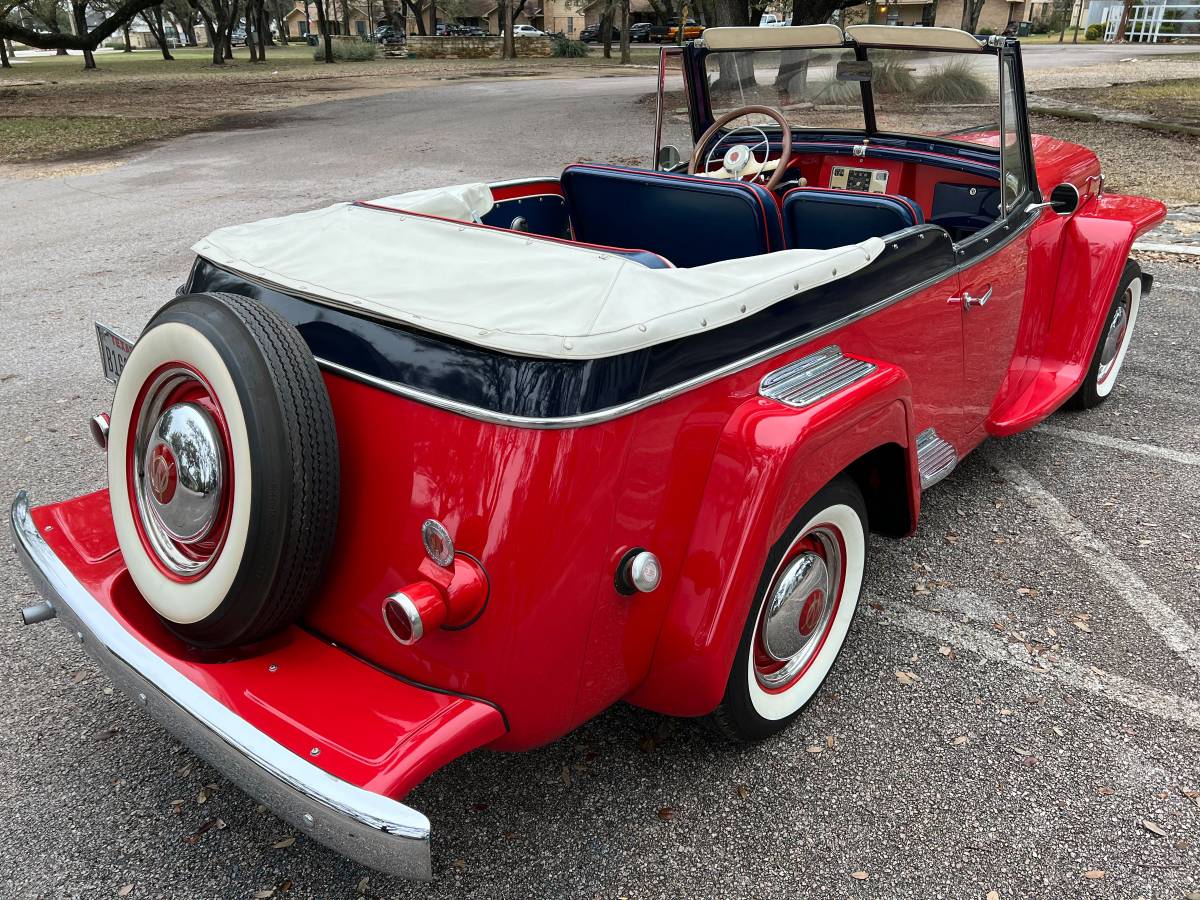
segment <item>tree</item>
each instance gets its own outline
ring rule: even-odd
[[[1114,38],[1114,43],[1125,43],[1127,40],[1127,35],[1128,23],[1134,2],[1134,0],[1124,0],[1121,16]]]
[[[977,28],[979,19],[986,0],[964,0],[963,12],[961,22],[961,28],[969,33],[974,34]]]
[[[56,0],[32,0],[21,5],[22,10],[30,11],[30,7],[50,7],[53,11],[49,21],[42,20],[49,31],[43,32],[9,18],[0,18],[0,40],[16,40],[33,47],[59,50],[63,55],[68,48],[84,51],[85,67],[95,68],[92,51],[141,11],[155,5],[155,0],[119,0],[108,10],[102,11],[104,15],[100,23],[89,31],[86,20],[87,0],[72,0],[69,22],[74,24],[74,33],[64,33],[58,23],[59,8]],[[31,12],[35,19],[40,17]]]
[[[148,10],[143,10],[140,14],[142,19],[150,30],[158,44],[164,60],[170,61],[174,59],[170,52],[169,46],[167,41],[163,16],[163,9],[161,3]]]
[[[631,62],[630,47],[630,0],[620,0],[621,25],[620,32],[620,51],[621,55],[620,62],[627,65]]]
[[[332,64],[334,61],[332,50],[332,46],[331,37],[329,29],[329,22],[326,11],[325,0],[314,0],[318,15],[319,28],[323,39],[324,47],[324,60],[326,64]]]
[[[49,31],[50,35],[63,35],[62,27],[65,23],[71,29],[70,19],[64,15],[58,0],[26,0],[18,6],[26,16]],[[59,56],[67,56],[67,49],[64,45],[55,48]],[[13,24],[22,24],[20,21]]]
[[[212,65],[223,66],[226,58],[232,58],[232,51],[230,45],[230,36],[238,14],[238,0],[189,0],[189,4],[199,15],[204,23],[213,52]]]

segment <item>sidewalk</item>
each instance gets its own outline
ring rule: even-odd
[[[1165,221],[1156,228],[1144,235],[1133,246],[1134,250],[1185,255],[1200,258],[1200,205],[1190,205],[1169,210]]]

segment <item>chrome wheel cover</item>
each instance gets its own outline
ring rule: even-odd
[[[1097,374],[1097,382],[1104,383],[1110,378],[1116,365],[1120,350],[1125,341],[1130,322],[1133,300],[1133,288],[1127,288],[1109,326],[1102,345],[1099,368]]]
[[[793,547],[803,543],[808,547],[786,561],[777,573],[763,607],[755,642],[773,663],[770,667],[755,665],[755,677],[766,690],[784,689],[804,671],[822,646],[840,599],[844,568],[842,545],[836,533],[828,526],[817,526],[804,535]]]
[[[196,576],[212,563],[217,547],[205,545],[221,519],[226,478],[227,462],[219,426],[210,412],[195,402],[170,402],[171,398],[190,388],[204,388],[191,372],[185,369],[170,369],[159,374],[147,389],[135,427],[133,445],[132,488],[145,539],[162,565],[170,572],[182,578]]]

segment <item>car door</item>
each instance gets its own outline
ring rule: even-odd
[[[984,423],[1002,387],[1013,359],[1025,300],[1028,263],[1028,226],[1037,213],[1025,210],[1031,200],[1030,188],[1032,171],[1024,117],[1024,104],[1018,89],[1021,82],[1012,57],[1002,56],[999,140],[1001,151],[1001,216],[997,223],[960,245],[959,289],[953,301],[960,306],[964,346],[963,413],[965,430],[971,444],[981,441]]]

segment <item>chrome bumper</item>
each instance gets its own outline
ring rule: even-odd
[[[12,504],[11,521],[16,551],[45,600],[52,605],[57,615],[118,687],[141,705],[155,719],[244,790],[311,838],[362,864],[385,873],[416,879],[431,879],[430,823],[423,814],[391,799],[347,783],[312,765],[245,721],[170,666],[164,659],[130,633],[83,587],[40,536],[33,522],[27,495],[21,491]]]

